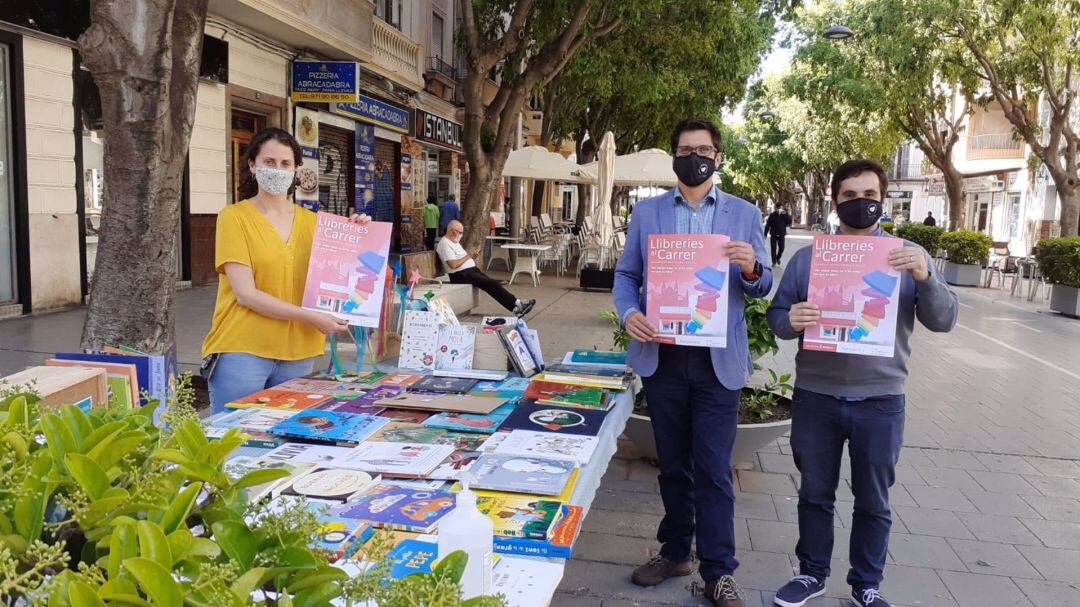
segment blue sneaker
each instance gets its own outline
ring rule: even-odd
[[[776,592],[774,599],[775,604],[782,607],[802,607],[808,600],[825,594],[825,582],[809,575],[799,575],[793,578]]]
[[[890,607],[882,596],[877,588],[857,588],[853,587],[851,599],[853,604],[858,607]]]

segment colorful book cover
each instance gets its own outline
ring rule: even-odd
[[[390,571],[390,578],[396,580],[417,573],[430,573],[438,555],[438,543],[414,539],[406,539],[398,544],[386,555],[391,564]]]
[[[388,376],[388,373],[377,371],[362,371],[360,372],[346,372],[337,376],[337,379],[342,382],[356,384],[362,386],[371,386],[375,385],[383,379]]]
[[[421,424],[392,422],[387,424],[367,439],[367,442],[391,442],[433,444],[440,437],[445,434],[445,430],[431,428]]]
[[[235,409],[252,408],[275,410],[299,411],[311,408],[321,404],[330,398],[325,395],[316,393],[269,388],[241,398],[227,404],[227,407]]]
[[[535,495],[557,495],[562,492],[576,466],[573,462],[556,459],[484,453],[473,466],[470,473],[474,478],[472,485],[479,489],[485,489]]]
[[[364,405],[369,406],[380,400],[393,397],[406,391],[405,387],[394,385],[383,385],[373,388],[368,388],[365,393],[357,397],[358,405]]]
[[[535,329],[530,329],[525,321],[519,318],[516,324],[517,327],[523,337],[533,361],[537,368],[542,371],[545,367],[545,363],[541,348],[539,334]]]
[[[448,377],[425,376],[418,381],[409,386],[409,391],[421,392],[464,394],[468,392],[477,384],[478,380],[472,379]]]
[[[501,381],[480,381],[469,393],[473,395],[496,397],[507,399],[516,399],[521,397],[528,388],[530,382],[530,378],[517,377],[510,377]]]
[[[521,377],[530,377],[537,373],[539,369],[526,342],[526,338],[516,325],[499,331],[498,335],[515,369]]]
[[[346,455],[351,451],[350,447],[331,446],[307,443],[296,443],[288,442],[279,446],[262,456],[265,459],[279,461],[287,461],[303,463],[311,463],[327,467],[332,466],[335,460]]]
[[[115,364],[96,362],[52,359],[46,362],[46,366],[100,368],[106,370],[109,394],[108,398],[110,404],[132,407],[138,406],[140,390],[138,383],[136,367],[130,364]]]
[[[571,364],[593,364],[617,366],[625,367],[626,363],[626,352],[616,351],[605,351],[578,349],[570,353],[570,359]]]
[[[421,424],[434,414],[429,411],[402,409],[387,408],[377,415],[384,418],[391,422]]]
[[[373,535],[374,530],[370,523],[331,515],[319,512],[315,514],[319,525],[312,547],[332,561],[350,556]]]
[[[331,396],[329,400],[319,405],[316,409],[334,411],[338,411],[356,414],[377,415],[383,411],[384,407],[374,406],[366,394],[359,393],[353,394],[343,394],[339,393]]]
[[[516,326],[518,318],[514,316],[486,316],[482,318],[480,327],[482,332],[489,333],[495,333],[504,328]]]
[[[499,427],[503,430],[526,430],[562,434],[569,434],[596,437],[599,433],[605,418],[605,412],[576,408],[565,408],[546,405],[536,405],[532,400],[522,400],[513,412]]]
[[[569,460],[574,461],[581,465],[587,464],[591,459],[599,443],[597,437],[524,430],[513,430],[495,447],[494,453],[501,454],[531,456]]]
[[[901,240],[890,237],[831,235],[818,235],[814,238],[807,300],[821,307],[821,318],[817,325],[807,328],[803,336],[803,349],[885,357],[894,357],[900,277],[888,264],[889,252],[903,246]]]
[[[289,484],[282,486],[281,494],[328,500],[345,501],[355,494],[365,491],[378,483],[381,479],[372,477],[368,472],[352,469],[329,469],[325,468],[316,470],[294,479]]]
[[[446,431],[433,441],[433,444],[441,444],[453,446],[455,449],[463,451],[476,451],[480,450],[481,446],[489,437],[485,434],[456,431]]]
[[[612,390],[621,391],[629,387],[629,380],[624,376],[616,377],[607,377],[596,375],[583,375],[553,371],[550,366],[544,373],[536,378],[542,381],[560,383],[584,387],[602,388]]]
[[[456,450],[448,457],[434,470],[429,474],[429,478],[449,481],[452,480],[462,480],[482,454],[482,452],[474,450]]]
[[[167,395],[165,390],[155,391],[156,378],[152,380],[152,376],[155,372],[153,359],[147,356],[132,354],[104,353],[80,353],[56,353],[53,357],[57,360],[70,360],[96,362],[111,364],[129,364],[135,366],[140,399],[138,404],[143,405],[148,404],[150,398],[158,399],[160,403],[164,403]],[[146,393],[150,393],[148,399]]]
[[[562,374],[585,377],[589,376],[615,380],[624,380],[627,375],[626,370],[596,365],[582,364],[573,364],[559,363],[546,366],[545,372],[549,374]]]
[[[580,468],[575,467],[572,471],[561,492],[556,495],[544,495],[545,499],[550,499],[564,503],[570,503],[573,499],[574,492],[580,477]],[[473,492],[479,497],[516,497],[521,493],[528,493],[521,491],[514,491],[487,489],[476,487]],[[461,482],[456,482],[449,490],[455,494],[461,490]],[[533,494],[538,496],[542,494]]]
[[[428,427],[468,432],[487,434],[494,433],[514,410],[515,404],[509,403],[501,406],[488,414],[476,414],[449,412],[438,413],[427,419],[424,423]]]
[[[382,527],[417,533],[429,533],[437,527],[438,521],[455,508],[455,499],[452,493],[443,491],[419,490],[387,484],[381,484],[357,496],[353,500],[330,510],[331,515],[372,522],[376,527]]]
[[[296,412],[283,410],[242,409],[233,411],[227,411],[214,415],[203,420],[204,425],[215,428],[227,429],[236,428],[249,432],[269,433],[272,428],[277,424],[292,417]]]
[[[289,380],[273,387],[277,388],[275,389],[324,394],[330,394],[341,390],[349,385],[332,378],[308,378],[302,377]]]
[[[358,414],[353,414],[334,411],[310,410],[297,413],[285,421],[280,422],[271,429],[271,434],[328,442],[357,443],[364,440],[388,422],[387,418]]]
[[[449,445],[390,442],[364,442],[357,446],[347,455],[336,460],[335,465],[339,467],[362,470],[373,473],[410,478],[424,477],[433,470],[455,450]]]
[[[472,325],[463,325],[453,326],[447,325],[439,328],[435,358],[435,368],[442,370],[467,370],[472,368],[475,345],[476,327]]]
[[[612,402],[607,391],[600,388],[586,387],[534,379],[525,393],[524,397],[535,400],[540,404],[549,404],[605,411],[611,408]]]
[[[351,222],[346,218],[330,213],[318,212],[317,225],[309,262],[302,304],[302,308],[329,313],[345,320],[351,325],[377,328],[384,294],[383,279],[387,271],[387,263],[393,224],[382,222],[373,222],[363,225]]]
[[[550,540],[545,541],[520,538],[494,537],[494,551],[502,554],[518,556],[567,559],[571,558],[573,546],[580,531],[583,518],[583,508],[579,506],[563,505],[560,519],[557,523]]]
[[[494,525],[494,536],[515,537],[544,540],[550,539],[561,513],[562,503],[555,501],[519,497],[511,498],[481,497],[477,499],[477,508],[491,519]]]
[[[380,381],[379,386],[394,386],[404,388],[408,388],[422,377],[420,375],[409,373],[397,373],[395,374],[389,375]]]
[[[646,304],[647,318],[658,330],[656,341],[671,344],[714,347],[726,347],[730,263],[723,247],[730,239],[725,235],[658,234],[649,236]]]
[[[435,369],[436,361],[436,353],[439,343],[440,326],[438,316],[435,312],[412,310],[406,310],[404,319],[398,365],[403,369],[430,370]]]
[[[495,382],[501,381],[507,378],[509,374],[507,371],[495,371],[480,369],[464,369],[454,370],[436,369],[433,374],[439,377],[456,377]]]
[[[276,496],[280,489],[297,478],[315,469],[317,465],[309,463],[290,462],[267,460],[242,456],[237,456],[226,461],[223,468],[228,477],[236,481],[252,471],[267,469],[282,469],[290,474],[286,477],[251,487],[246,489],[250,501],[254,501],[267,496]]]

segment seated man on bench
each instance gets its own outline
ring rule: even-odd
[[[535,299],[520,300],[502,286],[500,282],[488,276],[477,268],[474,259],[479,256],[479,249],[467,253],[460,243],[463,233],[463,224],[455,219],[449,223],[445,234],[436,247],[437,252],[445,267],[452,284],[471,284],[483,290],[514,315],[523,316],[529,313],[535,305]]]

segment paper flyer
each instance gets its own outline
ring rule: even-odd
[[[659,331],[656,341],[671,344],[714,347],[726,347],[730,263],[722,246],[730,240],[726,235],[659,234],[649,236],[647,289],[646,300],[647,318]]]
[[[320,212],[317,216],[316,232],[309,264],[302,305],[306,309],[325,312],[348,321],[350,325],[377,328],[384,294],[383,278],[387,270],[387,262],[393,224],[374,221],[364,225],[353,223],[347,219],[333,214]]]
[[[307,209],[317,211],[319,206],[319,154],[318,111],[300,107],[296,107],[294,111],[295,117],[295,131],[297,140],[300,145],[303,159],[303,165],[297,168],[296,175],[298,183],[295,193],[295,200],[297,204]]]
[[[806,329],[802,349],[884,357],[894,357],[897,314],[899,274],[890,267],[888,260],[889,252],[904,245],[898,238],[883,237],[834,235],[818,235],[814,237],[807,301],[821,306],[821,320],[817,325]]]
[[[399,367],[403,369],[431,370],[435,368],[436,352],[440,332],[439,317],[437,313],[428,311],[406,310],[404,319],[399,359]]]

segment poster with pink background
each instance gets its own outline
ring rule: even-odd
[[[900,239],[889,237],[833,235],[818,235],[813,238],[812,257],[807,300],[821,307],[821,318],[818,324],[805,330],[802,349],[884,357],[892,357],[894,353],[900,280],[899,273],[891,268],[888,261],[889,252],[904,245]]]
[[[345,320],[351,325],[378,328],[385,287],[385,277],[393,224],[382,222],[371,222],[364,225],[353,223],[346,218],[331,213],[319,212],[302,302],[302,308],[329,313]]]
[[[647,318],[660,331],[655,341],[672,344],[711,347],[726,347],[730,264],[723,247],[730,239],[724,235],[653,234],[649,236],[646,304]]]

